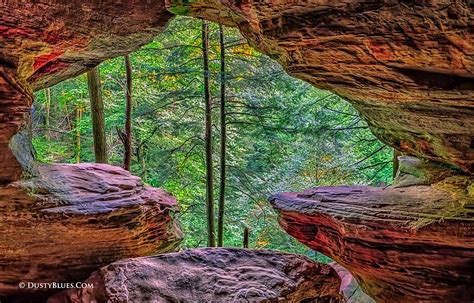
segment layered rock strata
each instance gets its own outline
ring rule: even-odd
[[[91,276],[86,282],[95,284],[94,288],[67,291],[51,297],[47,303],[72,302],[90,303],[95,302],[123,303],[128,302],[286,302],[290,303],[309,302],[344,302],[339,292],[340,279],[335,270],[328,265],[320,264],[302,256],[281,253],[276,251],[208,248],[188,250],[181,253],[174,253],[155,256],[122,260],[102,268]]]
[[[474,196],[472,189],[473,179],[468,176],[453,176],[431,185],[418,185],[396,188],[391,187],[381,188],[362,186],[321,187],[298,193],[282,193],[274,195],[270,201],[279,214],[281,226],[291,235],[306,245],[330,257],[349,270],[358,281],[363,290],[378,302],[471,302],[474,298],[474,210],[473,206]]]
[[[182,234],[173,215],[179,210],[174,198],[163,190],[144,186],[139,179],[121,168],[103,164],[79,164],[77,165],[42,165],[38,167],[39,175],[29,180],[16,182],[0,189],[0,296],[16,295],[27,292],[55,291],[51,289],[19,288],[19,283],[80,282],[87,278],[94,270],[120,259],[173,251],[182,239]]]

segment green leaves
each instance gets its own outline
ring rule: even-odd
[[[288,76],[278,64],[250,48],[236,29],[226,29],[228,152],[228,176],[225,244],[232,246],[241,246],[243,227],[250,227],[250,247],[279,249],[290,252],[303,253],[315,258],[321,258],[295,241],[279,228],[276,215],[265,200],[273,193],[283,191],[299,191],[316,186],[350,184],[384,185],[391,182],[391,151],[373,136],[365,123],[348,102],[329,92],[316,89],[309,84]],[[140,176],[148,184],[166,189],[178,199],[181,209],[180,220],[186,235],[184,247],[204,246],[206,242],[206,226],[204,192],[203,123],[204,119],[200,30],[200,20],[184,17],[176,17],[168,28],[152,42],[131,55],[134,77],[133,146],[132,173]],[[44,93],[37,93],[34,144],[41,162],[74,162],[74,111],[76,106],[84,106],[85,111],[80,125],[82,144],[81,161],[93,161],[92,134],[88,105],[87,84],[84,76],[58,84],[52,88],[51,127],[60,132],[44,131]],[[112,164],[120,165],[123,151],[115,129],[124,124],[124,83],[125,73],[122,57],[100,64],[106,117],[107,144]],[[218,141],[219,49],[217,24],[210,24],[211,45],[210,50],[211,90],[215,106],[214,144],[219,145]],[[219,167],[215,158],[216,174]]]

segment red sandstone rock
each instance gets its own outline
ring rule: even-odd
[[[42,165],[38,167],[40,176],[29,180],[16,182],[0,189],[0,295],[12,295],[31,290],[19,290],[18,282],[75,282],[82,281],[100,267],[123,258],[151,255],[157,253],[173,251],[181,240],[182,234],[173,215],[178,209],[175,199],[167,193],[160,189],[143,186],[139,178],[118,167],[102,164],[80,164],[76,165]]]
[[[122,303],[129,302],[268,302],[285,302],[289,303],[310,302],[343,302],[339,293],[340,279],[334,269],[327,265],[320,264],[302,256],[281,253],[276,251],[210,248],[189,250],[179,253],[164,254],[156,256],[122,260],[102,268],[88,279],[86,283],[94,283],[95,287],[91,289],[75,290],[58,294],[49,299],[48,303],[77,302],[85,303],[96,302]]]
[[[202,17],[238,27],[255,47],[279,61],[290,74],[322,88],[331,90],[347,98],[362,114],[375,134],[383,141],[407,153],[423,158],[452,164],[468,172],[474,172],[474,45],[474,15],[472,6],[465,1],[363,1],[359,0],[337,1],[324,0],[312,1],[201,0],[187,1],[172,0],[94,1],[42,1],[20,0],[0,3],[0,155],[0,182],[15,180],[21,175],[21,168],[7,147],[11,138],[21,127],[32,101],[31,91],[45,87],[79,74],[106,59],[133,51],[159,33],[171,17],[165,6],[172,12]]]
[[[79,75],[106,59],[126,54],[151,41],[164,27],[172,15],[165,10],[163,1],[134,0],[124,1],[92,1],[74,0],[68,1],[54,0],[50,1],[9,0],[0,2],[0,180],[1,185],[18,179],[22,176],[21,166],[8,147],[10,140],[24,125],[33,101],[32,90],[48,87],[63,80]]]
[[[363,290],[377,301],[389,303],[396,302],[472,302],[474,296],[474,212],[468,205],[474,198],[466,191],[473,178],[456,176],[448,178],[442,182],[429,186],[414,186],[402,188],[378,188],[362,186],[320,187],[301,193],[283,193],[273,196],[270,200],[273,206],[279,212],[281,226],[291,235],[304,244],[327,255],[349,270],[358,281]]]

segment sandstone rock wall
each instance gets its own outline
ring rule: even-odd
[[[20,181],[0,188],[0,296],[52,291],[47,289],[19,289],[19,283],[80,282],[87,278],[92,272],[100,267],[123,258],[142,256],[175,250],[183,236],[175,217],[178,207],[174,198],[163,190],[144,186],[139,178],[118,167],[102,164],[81,164],[77,165],[39,165],[39,175],[26,181]]]

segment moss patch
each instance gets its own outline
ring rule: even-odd
[[[174,0],[176,1],[171,1],[170,6],[168,9],[171,13],[178,15],[186,15],[189,13],[190,9],[190,4],[194,1],[190,0]]]
[[[473,198],[470,193],[473,183],[473,179],[468,176],[452,176],[432,185],[433,188],[449,192],[453,198],[453,202],[440,209],[436,214],[422,217],[414,222],[411,222],[410,227],[417,229],[428,225],[446,220],[451,220],[474,221],[472,214],[474,211],[470,207],[473,202]]]

